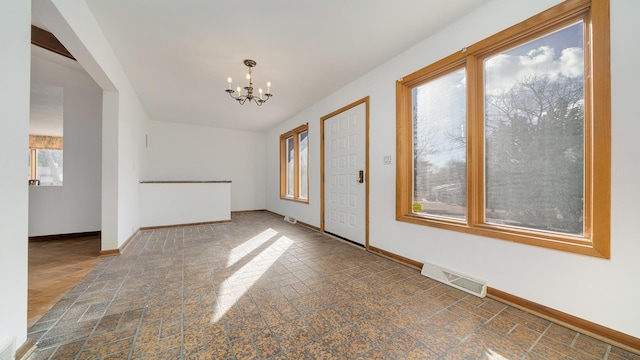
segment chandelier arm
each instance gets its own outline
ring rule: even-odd
[[[232,90],[225,90],[229,95],[232,99],[236,99],[240,96],[235,96],[233,95],[234,91]]]

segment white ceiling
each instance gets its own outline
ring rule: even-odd
[[[333,0],[311,1],[294,0],[232,1],[210,0],[86,0],[152,120],[189,123],[218,127],[264,131],[289,118],[373,69],[489,0]],[[271,80],[274,97],[261,107],[251,104],[239,105],[224,92],[227,87],[227,77],[233,77],[234,87],[244,85],[246,70],[243,59],[254,59],[258,65],[254,69],[254,87],[266,87],[266,82]]]

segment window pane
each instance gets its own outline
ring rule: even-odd
[[[294,195],[294,185],[295,187],[294,176],[295,160],[294,137],[290,137],[286,139],[286,196],[293,197]]]
[[[413,213],[462,219],[466,219],[466,137],[465,133],[466,115],[466,69],[461,69],[430,81],[412,90],[413,102],[414,163],[413,182]]]
[[[486,176],[486,207],[485,222],[489,223],[583,235],[584,195],[584,54],[583,23],[580,22],[484,60]]]
[[[299,170],[300,192],[299,197],[302,199],[307,199],[308,195],[308,135],[306,131],[299,134]]]
[[[38,149],[36,152],[37,162],[36,174],[41,186],[61,186],[63,182],[63,151],[61,150]]]

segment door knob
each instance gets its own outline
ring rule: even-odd
[[[363,183],[364,181],[364,171],[362,170],[360,170],[358,174],[358,178],[357,176],[356,180],[358,183]]]

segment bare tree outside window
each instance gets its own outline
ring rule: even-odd
[[[584,72],[582,40],[583,36],[582,23],[578,23],[485,60],[485,80],[486,214],[485,222],[580,235],[583,235],[584,189]]]

